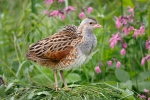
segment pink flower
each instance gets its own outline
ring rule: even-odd
[[[141,95],[139,94],[137,94],[137,96],[139,99]]]
[[[129,6],[128,7],[128,13],[129,11],[132,15],[133,17],[134,15],[134,9]]]
[[[126,48],[125,49],[127,48],[127,44],[124,40],[122,43],[122,48]]]
[[[64,14],[60,13],[61,18],[63,21],[66,17]]]
[[[121,20],[119,17],[118,19],[115,15],[116,21],[116,26],[119,30],[120,29],[122,25]]]
[[[124,27],[122,30],[122,31],[125,35],[125,36],[130,32],[127,27]]]
[[[86,17],[87,16],[83,13],[85,12],[82,12],[79,14],[79,18],[82,19]]]
[[[107,62],[108,66],[112,66],[112,61],[110,60],[108,61]]]
[[[127,18],[125,17],[121,17],[121,21],[122,25],[126,25],[127,23]]]
[[[140,34],[141,37],[143,35],[145,31],[145,27],[142,25],[139,30],[137,29],[133,29],[134,31],[133,37],[137,38]]]
[[[150,55],[146,55],[145,60],[149,60],[150,59]]]
[[[127,29],[130,31],[134,30],[134,28],[135,27],[131,26]]]
[[[98,66],[96,68],[95,66],[95,71],[98,75],[101,71],[101,70],[99,66]]]
[[[116,66],[116,68],[120,68],[121,64],[121,62],[117,61]]]
[[[45,0],[45,4],[52,4],[54,1],[55,0]]]
[[[146,60],[145,58],[146,57],[142,58],[141,63],[142,67],[144,65]]]
[[[115,15],[116,21],[116,26],[119,30],[120,29],[122,25],[126,25],[127,23],[127,18],[122,16],[117,18]]]
[[[144,62],[150,59],[150,55],[146,55],[146,57],[142,58],[141,63],[142,66],[146,63]]]
[[[145,27],[142,25],[141,25],[139,30],[140,32],[140,36],[142,36],[145,31]]]
[[[144,88],[144,92],[147,93],[150,91],[146,89],[145,90]]]
[[[63,3],[61,2],[65,2],[65,0],[58,0],[58,2]]]
[[[54,10],[51,14],[50,12],[50,16],[57,17],[55,16],[59,16],[60,12],[58,10]]]
[[[150,39],[146,40],[146,41],[145,45],[146,49],[150,50]]]
[[[92,7],[88,7],[87,9],[87,13],[90,14],[93,10],[93,8]]]
[[[127,17],[129,21],[129,22],[133,22],[134,20],[133,21],[133,16],[127,16]]]
[[[50,12],[50,16],[55,17],[56,17],[60,16],[62,20],[64,20],[66,16],[65,16],[64,12],[56,10],[54,10],[51,14]]]
[[[50,14],[50,11],[48,10],[46,10],[42,13],[48,15]]]
[[[119,40],[121,40],[121,37],[119,31],[118,33],[114,35],[114,33],[112,36],[109,41],[110,43],[110,47],[113,49],[115,45],[116,45]]]
[[[140,32],[139,30],[135,29],[134,28],[134,32],[133,37],[137,38]]]
[[[121,55],[125,55],[126,53],[126,51],[123,47],[122,50],[120,52]]]
[[[150,97],[147,99],[150,100]]]
[[[63,10],[68,13],[68,12],[76,10],[75,9],[75,7],[71,6],[68,7]]]
[[[131,26],[129,27],[125,27],[122,29],[122,33],[123,32],[125,36],[129,34],[129,33],[135,28]]]
[[[142,94],[143,95],[138,94],[137,97],[141,99],[147,98],[146,97],[146,96]]]
[[[147,97],[145,95],[140,95],[142,96],[139,98],[143,99]]]

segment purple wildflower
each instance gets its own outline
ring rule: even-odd
[[[98,75],[101,71],[101,70],[99,66],[98,66],[96,68],[95,66],[95,71]]]
[[[121,55],[125,55],[126,53],[126,51],[123,47],[122,50],[120,52]]]
[[[65,0],[58,0],[58,2],[63,3],[61,2],[65,2]]]
[[[127,44],[124,40],[122,43],[122,48],[126,48],[125,49],[127,48]]]
[[[83,13],[85,12],[82,12],[79,14],[79,18],[82,19],[86,17],[87,16]]]
[[[53,4],[54,0],[45,0],[45,4]]]
[[[132,15],[133,17],[134,15],[134,9],[129,6],[128,7],[128,13],[129,11]]]
[[[117,61],[116,66],[116,68],[120,68],[121,64],[121,62],[119,61]]]
[[[143,66],[144,65],[146,61],[150,59],[150,55],[146,55],[146,57],[143,57],[141,61],[141,65]]]
[[[112,61],[110,60],[108,61],[107,62],[108,66],[112,66]]]
[[[76,10],[75,9],[75,7],[71,6],[68,7],[63,10],[68,13],[68,12]]]
[[[114,35],[113,33],[112,36],[109,41],[110,43],[110,47],[113,49],[115,45],[116,45],[119,40],[121,40],[121,37],[119,31],[118,33]]]
[[[93,10],[93,8],[92,7],[88,7],[87,9],[87,13],[90,14]]]
[[[146,41],[145,45],[146,49],[150,50],[150,39],[146,40]]]
[[[50,12],[50,16],[57,17],[55,16],[59,16],[60,12],[61,11],[55,10],[51,13]]]

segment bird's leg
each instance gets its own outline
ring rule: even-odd
[[[57,75],[57,70],[54,70],[54,76],[55,82],[55,86],[56,92],[58,90],[58,86]]]
[[[66,82],[63,74],[63,70],[60,70],[60,75],[62,80],[64,84],[64,87],[67,87],[67,83]]]

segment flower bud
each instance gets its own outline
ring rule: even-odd
[[[82,19],[86,17],[87,16],[83,13],[85,12],[82,12],[79,14],[79,18]]]
[[[127,44],[124,40],[122,43],[122,48],[126,48],[125,49],[127,48]]]
[[[93,8],[92,7],[88,7],[87,9],[87,13],[90,14],[93,10]]]
[[[99,66],[97,66],[96,68],[95,66],[95,71],[97,74],[101,73],[101,70]]]
[[[144,92],[147,93],[150,91],[146,89],[145,90],[144,88]]]
[[[108,61],[107,62],[108,66],[112,66],[112,61],[110,60]]]
[[[126,54],[126,50],[123,48],[120,52],[121,55],[125,55]]]
[[[117,61],[116,68],[120,68],[121,64],[121,62]]]
[[[142,67],[145,63],[145,58],[146,57],[142,58],[141,63]]]

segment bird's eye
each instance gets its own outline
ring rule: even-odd
[[[92,25],[94,23],[91,22],[88,24]]]

